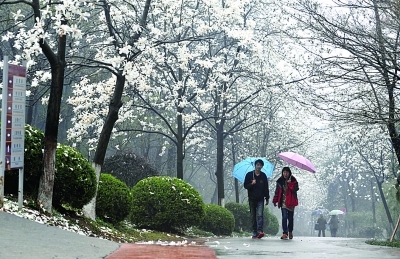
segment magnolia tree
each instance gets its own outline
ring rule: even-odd
[[[398,79],[397,72],[397,56],[399,39],[396,35],[399,31],[399,8],[396,1],[380,1],[374,0],[364,1],[352,0],[345,3],[341,1],[333,1],[329,3],[320,1],[300,0],[294,3],[287,9],[298,28],[304,28],[303,32],[298,31],[294,36],[301,42],[305,53],[312,58],[309,67],[310,74],[313,76],[308,85],[302,85],[304,93],[312,97],[307,103],[328,114],[330,119],[365,125],[379,124],[386,127],[398,161],[400,161],[400,140],[397,128],[398,112],[397,108],[398,97],[396,85]]]
[[[265,80],[265,61],[267,52],[263,51],[264,46],[253,37],[256,23],[246,15],[257,9],[251,1],[238,2],[230,1],[222,3],[218,1],[204,2],[152,1],[150,9],[151,17],[147,21],[146,25],[138,28],[142,30],[140,39],[119,49],[108,49],[104,44],[97,47],[98,54],[96,59],[110,65],[111,60],[114,67],[119,67],[125,79],[126,92],[121,92],[121,97],[126,103],[118,109],[119,116],[113,136],[127,134],[127,130],[161,134],[168,140],[167,144],[173,143],[177,150],[177,176],[183,179],[183,160],[188,149],[201,146],[205,139],[212,139],[210,127],[218,131],[217,144],[224,140],[224,132],[230,131],[224,127],[225,120],[233,118],[249,107],[255,95],[267,86],[259,80]],[[76,88],[76,96],[69,101],[75,106],[76,118],[75,127],[70,130],[70,136],[78,140],[88,137],[90,145],[99,147],[98,138],[94,136],[87,136],[88,129],[104,123],[104,119],[96,111],[104,111],[106,106],[102,100],[109,98],[109,91],[103,94],[103,89],[112,89],[115,78],[99,82],[86,78]],[[223,199],[223,179],[222,170],[217,170],[221,174],[218,180],[221,192],[219,198]],[[127,62],[121,54],[135,56],[134,62]],[[112,15],[113,20],[126,19],[126,15]],[[124,14],[130,10],[128,6],[117,12]],[[242,122],[230,125],[231,129],[237,129]],[[222,165],[222,160],[218,160],[217,167]],[[97,96],[91,103],[92,96]],[[155,122],[154,115],[159,118]],[[108,8],[113,12],[113,6]],[[273,78],[272,72],[269,76]],[[221,148],[221,144],[216,145]]]
[[[393,231],[394,225],[390,210],[386,200],[392,197],[387,197],[384,193],[384,184],[388,184],[390,179],[395,179],[397,171],[395,168],[394,159],[395,155],[384,127],[374,127],[372,126],[364,128],[353,134],[351,144],[358,154],[360,159],[365,165],[367,172],[370,172],[364,177],[368,180],[371,180],[372,185],[371,188],[375,189],[377,186],[377,194],[375,190],[367,197],[371,198],[373,207],[373,220],[376,225],[375,205],[375,201],[374,197],[379,195],[380,199],[382,202],[390,227]],[[359,178],[363,178],[360,173]]]
[[[67,62],[66,55],[68,47],[68,42],[74,39],[79,39],[81,35],[77,25],[79,21],[87,19],[88,15],[88,8],[85,7],[83,2],[77,1],[60,2],[55,3],[43,2],[36,0],[30,1],[2,1],[0,4],[3,9],[12,6],[9,10],[16,10],[11,13],[14,19],[13,23],[9,23],[10,30],[3,32],[2,40],[11,42],[15,62],[27,61],[27,67],[28,69],[35,65],[37,56],[45,55],[49,68],[45,71],[39,71],[33,75],[32,84],[48,80],[50,81],[50,91],[49,95],[45,131],[45,140],[43,162],[44,165],[39,187],[38,199],[38,203],[45,212],[52,213],[52,198],[54,181],[55,157],[57,142],[60,108],[63,91],[65,69]]]
[[[395,189],[390,183],[394,155],[391,151],[391,146],[390,141],[387,137],[387,132],[379,126],[361,126],[345,127],[345,125],[336,123],[336,126],[331,127],[335,130],[328,135],[332,138],[326,147],[330,152],[330,159],[325,162],[324,166],[326,173],[325,175],[326,179],[325,183],[329,183],[328,201],[327,203],[330,209],[346,208],[347,213],[346,220],[347,227],[353,231],[365,227],[365,224],[373,224],[375,227],[377,223],[378,208],[381,203],[383,207],[382,214],[386,216],[386,223],[380,225],[385,227],[390,231],[393,227],[393,223],[390,209],[386,201],[394,199],[383,191],[388,188]]]
[[[261,99],[264,104],[256,109],[249,111],[248,115],[255,123],[244,131],[233,136],[234,140],[231,146],[235,151],[238,161],[232,162],[231,171],[233,168],[234,164],[247,157],[264,157],[276,166],[270,181],[271,190],[275,189],[275,180],[281,176],[281,168],[288,165],[276,156],[281,152],[288,151],[294,151],[304,155],[314,162],[315,158],[319,156],[312,156],[314,148],[319,146],[319,141],[314,137],[316,130],[312,125],[313,121],[308,119],[303,121],[302,117],[307,117],[307,111],[286,96],[280,93],[280,89],[276,89],[276,94],[267,99],[265,95]],[[245,190],[241,188],[245,196],[247,195]],[[227,153],[230,154],[234,152],[228,150]]]

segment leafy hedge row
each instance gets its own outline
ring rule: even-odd
[[[115,224],[123,220],[128,219],[138,227],[170,232],[183,232],[188,227],[197,226],[203,230],[211,232],[217,235],[231,235],[233,231],[250,230],[248,206],[243,204],[227,203],[226,208],[212,204],[205,205],[199,192],[189,184],[178,178],[163,176],[150,176],[142,169],[139,178],[129,178],[130,184],[135,184],[132,188],[115,176],[104,172],[100,176],[96,202],[96,215],[105,221]],[[79,210],[92,199],[96,191],[96,178],[94,170],[89,162],[80,152],[73,148],[59,143],[56,153],[56,168],[53,195],[53,207],[58,208],[67,206]],[[42,167],[44,133],[27,124],[25,130],[24,193],[30,195],[36,200]],[[267,210],[265,219],[267,228],[266,233],[275,232],[275,226],[280,227]],[[13,178],[18,179],[18,172],[10,171],[6,173],[6,181]],[[122,161],[124,165],[132,163],[132,156],[123,155],[119,157],[129,161]],[[18,186],[18,181],[14,184],[6,184],[8,191],[17,190]],[[154,175],[158,173],[150,168],[149,175]]]
[[[248,204],[242,204],[230,202],[225,205],[225,208],[229,210],[234,216],[235,222],[234,230],[237,232],[252,232],[251,220],[250,215],[250,210]],[[268,207],[265,207],[264,212],[264,232],[269,235],[274,236],[279,232],[279,223],[277,217],[269,211]]]
[[[205,212],[205,206],[201,196],[197,190],[189,184],[180,179],[166,176],[156,176],[143,179],[136,184],[132,189],[132,195],[133,199],[130,220],[139,227],[146,228],[155,229],[168,232],[172,231],[179,232],[190,226],[195,226],[204,218]]]

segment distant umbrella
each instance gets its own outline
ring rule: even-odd
[[[341,210],[333,210],[329,212],[329,215],[332,215],[330,216],[335,215],[341,215],[346,214]]]
[[[312,216],[323,214],[329,211],[326,209],[319,209],[312,211],[312,215],[311,213]]]

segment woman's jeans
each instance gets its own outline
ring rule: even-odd
[[[282,226],[283,232],[284,234],[288,234],[288,232],[292,232],[293,230],[293,221],[294,211],[291,211],[285,208],[283,208],[281,209],[282,217]]]
[[[249,204],[251,216],[251,220],[253,231],[254,232],[263,232],[263,220],[264,204],[264,200],[256,201],[249,200]]]

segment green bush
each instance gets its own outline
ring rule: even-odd
[[[127,153],[122,153],[122,152],[105,159],[102,171],[106,172],[113,175],[120,180],[126,183],[129,188],[131,188],[139,181],[145,178],[153,176],[158,176],[159,174],[156,169],[143,158],[131,152]]]
[[[96,215],[100,218],[107,222],[113,223],[117,223],[122,221],[129,215],[131,207],[131,203],[132,199],[129,187],[123,182],[119,180],[115,177],[109,174],[101,173],[100,178],[96,201]]]
[[[250,213],[248,204],[241,204],[234,202],[230,202],[225,205],[225,208],[229,210],[233,215],[235,220],[235,224],[234,231],[239,232],[245,231],[247,232],[251,232],[252,230]]]
[[[205,216],[201,222],[199,226],[202,230],[211,232],[216,235],[231,235],[234,229],[235,225],[235,219],[233,214],[227,209],[218,205],[214,204],[206,204],[206,210]]]
[[[94,197],[96,189],[96,175],[93,168],[89,162],[80,152],[73,148],[58,143],[56,154],[56,169],[53,196],[53,206],[59,208],[63,205],[67,205],[77,209],[81,209],[86,204]]]
[[[94,170],[88,161],[76,150],[70,147],[58,144],[56,154],[56,166],[55,179],[53,191],[53,206],[59,209],[63,203],[74,208],[80,209],[94,197],[95,193],[96,176]],[[36,200],[38,192],[41,172],[42,174],[43,161],[44,133],[38,129],[27,124],[25,125],[24,160],[24,195],[28,195]],[[4,185],[8,187],[6,193],[17,193],[18,187],[18,170],[9,171],[7,178],[15,181],[9,181]]]
[[[25,128],[24,155],[24,195],[28,195],[35,199],[37,198],[38,190],[39,185],[40,173],[42,169],[42,163],[44,143],[44,133],[40,130],[26,123]],[[14,170],[12,171],[6,171],[5,174],[6,183],[5,186],[5,194],[18,194],[18,170]]]
[[[147,228],[167,232],[176,231],[182,233],[187,227],[194,226],[203,219],[205,212],[205,205],[198,191],[189,184],[178,178],[163,176],[155,176],[143,179],[136,184],[132,189],[132,212],[130,216],[132,223],[139,227]]]
[[[264,232],[269,235],[274,236],[279,232],[279,222],[276,216],[270,212],[268,207],[266,207],[264,211]]]
[[[238,232],[244,231],[247,232],[252,232],[251,217],[249,208],[248,204],[240,204],[231,202],[226,204],[225,208],[226,208],[234,215],[235,219],[235,226],[234,230]],[[264,208],[264,232],[269,235],[275,236],[279,231],[279,222],[276,216],[270,212],[268,207],[266,205]]]
[[[372,226],[368,226],[363,228],[359,231],[359,235],[360,237],[369,238],[375,238],[377,236],[381,236],[383,231],[381,231],[383,230]]]

